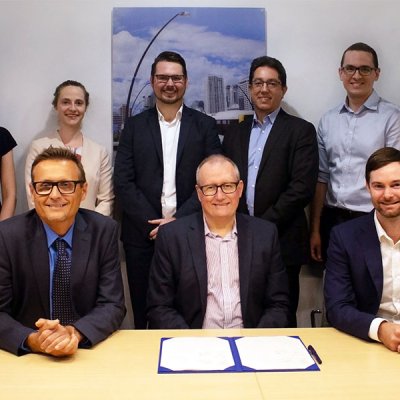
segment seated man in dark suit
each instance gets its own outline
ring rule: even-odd
[[[76,352],[78,347],[90,347],[104,339],[119,327],[125,314],[123,288],[119,264],[118,245],[118,230],[116,222],[95,212],[79,208],[80,202],[86,197],[87,185],[84,170],[78,158],[67,149],[50,147],[36,157],[31,170],[32,182],[30,187],[35,209],[0,223],[0,348],[19,355],[31,352],[62,356],[70,355]]]
[[[220,155],[212,155],[204,160],[199,166],[196,174],[197,192],[202,208],[202,213],[196,213],[160,227],[156,243],[155,252],[150,272],[148,300],[148,319],[150,328],[172,329],[187,328],[248,328],[285,327],[288,323],[289,308],[287,276],[280,255],[278,234],[276,228],[272,223],[257,218],[235,213],[244,188],[237,167],[230,159]]]
[[[369,214],[344,223],[333,228],[328,251],[325,282],[325,301],[328,321],[336,328],[363,339],[380,341],[390,350],[400,352],[400,201],[400,151],[394,148],[388,147],[377,150],[369,157],[366,167],[366,183],[375,209]]]

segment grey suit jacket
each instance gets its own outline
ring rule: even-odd
[[[20,354],[20,347],[26,338],[35,328],[35,323],[40,317],[50,319],[50,275],[49,260],[46,236],[43,224],[34,209],[27,213],[11,218],[0,223],[0,347],[13,353]],[[72,299],[76,313],[81,317],[73,324],[88,340],[88,347],[104,339],[119,327],[125,314],[123,290],[118,253],[118,228],[116,222],[93,211],[80,209],[76,217],[73,234],[71,283]]]
[[[150,328],[169,329],[192,328],[202,328],[207,302],[207,271],[203,217],[201,213],[197,213],[162,226],[159,231],[156,242],[156,247],[150,272],[148,299],[148,318]],[[288,295],[287,276],[281,260],[276,229],[272,223],[237,213],[240,295],[243,325],[248,328],[285,327],[288,322]]]

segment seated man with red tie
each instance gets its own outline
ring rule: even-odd
[[[81,162],[68,149],[50,147],[37,156],[32,165],[30,189],[35,209],[0,223],[0,347],[17,355],[22,355],[31,352],[48,354],[59,357],[74,354],[79,347],[89,348],[107,337],[119,327],[125,315],[123,288],[118,256],[118,228],[115,221],[96,212],[78,208],[87,194],[87,183]]]

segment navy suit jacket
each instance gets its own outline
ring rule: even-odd
[[[150,272],[148,299],[148,319],[150,328],[163,329],[202,328],[207,304],[207,270],[203,214],[199,212],[160,227],[156,242],[156,247]],[[237,214],[240,293],[242,316],[244,327],[249,328],[285,327],[288,323],[288,290],[286,273],[280,256],[278,236],[274,225],[266,221],[245,215]]]
[[[31,332],[36,329],[35,322],[40,318],[50,319],[50,269],[46,234],[42,223],[34,209],[27,213],[11,218],[0,223],[0,347],[15,354],[20,354],[20,346]],[[119,327],[125,315],[123,288],[118,255],[118,224],[110,218],[88,210],[80,209],[76,217],[73,234],[71,279],[72,299],[76,314],[81,317],[73,324],[88,340],[86,345],[91,346],[104,339]]]
[[[161,199],[163,183],[163,156],[161,134],[156,107],[128,119],[127,123],[122,133],[116,157],[114,170],[115,192],[123,213],[122,218],[122,239],[124,243],[140,247],[145,247],[151,245],[148,235],[155,225],[149,225],[148,220],[162,218]],[[178,144],[176,166],[176,185],[177,207],[176,217],[188,215],[200,209],[200,205],[195,192],[195,175],[197,167],[204,158],[212,154],[221,152],[221,146],[216,126],[216,121],[205,114],[184,106],[182,116]]]
[[[295,265],[304,264],[309,261],[309,238],[307,222],[304,210],[313,197],[316,185],[318,172],[318,148],[315,129],[312,124],[300,118],[287,114],[282,108],[278,114],[265,145],[256,181],[255,193],[254,216],[276,223],[279,232],[282,256],[285,265]],[[249,115],[234,129],[225,135],[223,143],[224,153],[237,164],[246,189],[248,172],[248,157],[249,143],[253,120],[253,115]],[[248,213],[246,202],[246,196],[242,196],[238,211]]]
[[[374,210],[371,213],[339,225],[333,228],[329,245],[324,289],[327,318],[331,325],[352,335],[368,340],[368,334],[371,322],[375,318],[379,308],[383,289],[383,272],[382,259],[379,240],[374,222]]]

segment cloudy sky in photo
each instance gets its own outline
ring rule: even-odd
[[[225,85],[237,83],[247,78],[251,59],[266,54],[265,9],[257,8],[113,8],[112,64],[113,90],[113,108],[116,112],[121,105],[125,104],[133,74],[143,53],[150,42],[164,24],[176,14],[183,11],[188,12],[189,16],[178,16],[164,29],[151,46],[142,62],[135,81],[131,97],[131,107],[140,90],[135,106],[139,106],[141,97],[150,95],[152,91],[149,82],[151,64],[160,52],[170,50],[180,53],[186,61],[189,80],[189,86],[185,96],[185,103],[189,105],[196,100],[205,100],[205,88],[208,75],[223,76]]]

